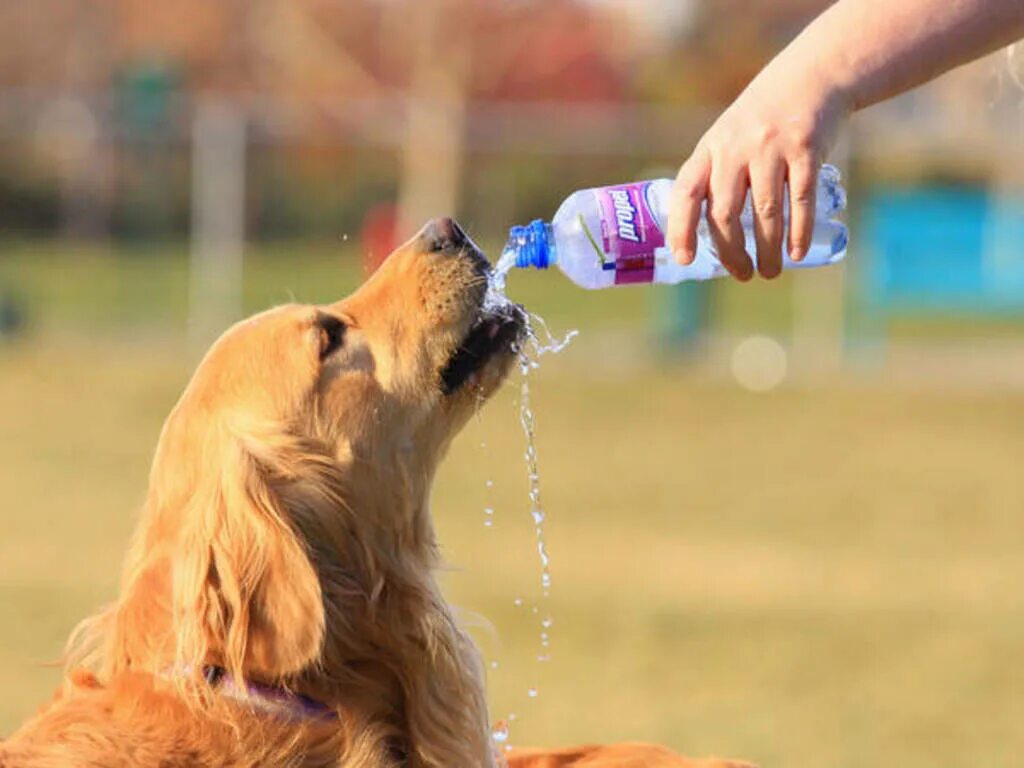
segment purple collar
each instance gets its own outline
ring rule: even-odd
[[[338,716],[337,712],[323,703],[303,694],[293,692],[283,688],[255,682],[244,682],[239,686],[223,667],[208,665],[203,667],[203,675],[206,681],[212,688],[229,697],[245,701],[255,708],[290,719],[299,720],[311,719],[328,720],[336,720]]]

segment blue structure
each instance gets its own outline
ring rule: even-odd
[[[967,187],[927,187],[877,191],[867,198],[859,238],[863,245],[860,284],[865,309],[872,313],[891,314],[967,313],[986,314],[1024,313],[1024,198],[997,197],[983,189]]]

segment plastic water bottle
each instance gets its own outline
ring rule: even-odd
[[[526,226],[513,227],[496,271],[501,275],[513,267],[545,269],[556,264],[575,284],[592,289],[631,284],[656,283],[672,284],[687,280],[704,280],[729,274],[719,261],[702,211],[698,226],[696,258],[689,266],[678,265],[665,243],[667,216],[673,182],[669,178],[577,191],[563,202],[550,224],[539,219]],[[846,226],[834,217],[846,207],[846,197],[838,170],[827,164],[819,172],[816,194],[816,216],[811,247],[801,262],[792,261],[783,245],[783,268],[813,267],[837,263],[845,256],[848,236]],[[748,253],[756,259],[753,218],[749,194],[741,215]],[[788,222],[788,198],[784,204],[783,216]]]

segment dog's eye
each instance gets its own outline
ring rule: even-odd
[[[323,360],[327,358],[343,344],[346,326],[343,322],[334,316],[325,315],[318,318],[318,323],[320,338],[320,359]]]

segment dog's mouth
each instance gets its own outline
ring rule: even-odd
[[[486,366],[491,359],[500,354],[508,353],[520,338],[525,327],[525,312],[521,306],[509,303],[496,308],[482,309],[466,336],[456,349],[441,372],[441,385],[444,395],[451,395],[461,388]]]

